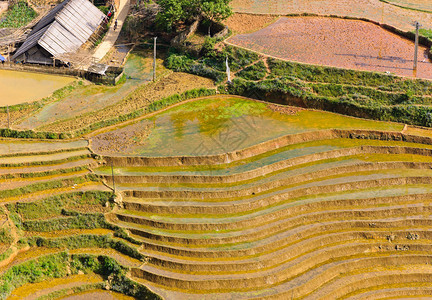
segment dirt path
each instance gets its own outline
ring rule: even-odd
[[[5,213],[7,217],[7,222],[9,225],[10,231],[13,238],[13,241],[9,249],[13,250],[12,251],[11,255],[7,258],[4,260],[0,262],[0,269],[10,264],[17,256],[20,252],[25,251],[29,249],[29,245],[21,249],[22,250],[18,249],[17,244],[20,238],[19,233],[18,235],[17,229],[14,223],[10,217],[10,213],[6,206],[7,205],[1,205],[1,207]],[[6,223],[2,225],[4,226]]]
[[[120,0],[119,8],[114,16],[112,23],[101,44],[99,44],[92,57],[98,62],[109,52],[117,40],[120,33],[121,29],[128,14],[130,7],[130,0]],[[115,20],[117,20],[117,28],[115,28]]]

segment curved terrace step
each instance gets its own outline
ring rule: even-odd
[[[404,254],[370,257],[360,257],[352,258],[347,256],[342,260],[329,260],[329,262],[318,266],[311,260],[312,269],[305,272],[299,272],[298,275],[293,277],[289,269],[285,269],[286,265],[281,265],[269,271],[265,270],[259,273],[259,276],[241,274],[223,275],[219,276],[215,275],[208,278],[202,275],[193,275],[179,274],[164,270],[156,269],[149,267],[145,265],[139,269],[132,269],[132,276],[140,277],[172,289],[177,289],[185,291],[195,290],[199,290],[204,293],[209,293],[235,291],[248,291],[264,289],[278,286],[285,283],[293,290],[296,297],[307,295],[308,291],[313,291],[329,282],[333,279],[351,272],[358,270],[362,270],[368,274],[368,269],[380,266],[387,268],[400,266],[402,259],[404,265],[420,264],[425,265],[430,262],[431,256],[426,254],[412,255],[414,254]],[[399,274],[400,270],[397,269],[392,272]],[[416,271],[416,274],[424,274],[420,271]],[[432,273],[432,268],[428,272]]]
[[[194,165],[211,165],[224,164],[243,159],[245,159],[293,144],[297,144],[306,141],[313,141],[327,139],[343,138],[360,139],[388,140],[401,141],[431,145],[432,143],[432,138],[405,134],[398,132],[393,132],[369,130],[350,130],[333,129],[329,130],[324,130],[288,135],[277,138],[248,148],[219,155],[199,156],[158,157],[146,157],[108,156],[104,157],[110,165],[112,163],[117,166],[153,166],[158,167]]]
[[[138,225],[142,228],[156,229],[162,232],[164,231],[168,232],[185,231],[191,233],[204,233],[217,231],[230,232],[235,232],[249,228],[258,228],[263,225],[276,222],[282,220],[287,221],[292,219],[292,224],[300,224],[307,219],[312,220],[309,222],[316,222],[335,219],[346,219],[350,218],[354,219],[367,218],[389,217],[409,215],[428,214],[432,214],[432,203],[417,203],[413,204],[391,205],[384,207],[371,207],[363,208],[359,207],[348,209],[340,209],[336,208],[330,209],[325,208],[317,211],[305,211],[298,214],[294,214],[290,213],[290,208],[280,211],[259,211],[260,214],[246,215],[242,215],[241,218],[232,217],[220,218],[216,221],[211,219],[204,220],[196,219],[183,219],[179,222],[155,220],[154,218],[147,218],[118,211],[115,213],[118,220],[127,223],[133,223]]]
[[[146,239],[161,246],[165,243],[166,246],[179,245],[184,245],[190,248],[201,248],[216,247],[215,250],[219,247],[223,247],[240,245],[246,243],[250,243],[273,236],[280,234],[287,236],[305,237],[317,234],[324,231],[333,232],[340,230],[367,230],[379,228],[386,231],[399,229],[420,228],[424,228],[431,225],[432,221],[420,214],[419,215],[377,219],[334,220],[318,223],[301,224],[290,228],[289,223],[283,220],[256,228],[252,228],[234,233],[205,233],[201,234],[177,233],[170,232],[169,235],[162,231],[141,229],[139,225],[121,222],[116,223],[116,225],[129,229],[132,234],[143,237],[142,242],[146,247]]]

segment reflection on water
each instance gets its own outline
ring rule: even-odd
[[[295,134],[310,131],[335,128],[344,129],[364,129],[398,131],[402,130],[403,125],[389,122],[379,122],[348,117],[327,112],[303,110],[293,115],[283,114],[273,111],[264,103],[236,98],[221,98],[215,97],[186,103],[134,124],[94,137],[93,142],[95,150],[102,154],[113,152],[118,155],[163,156],[192,155],[210,155],[224,153],[246,148],[287,134]],[[116,147],[116,144],[123,144],[122,148]]]
[[[8,70],[0,70],[0,106],[12,105],[39,100],[50,95],[54,91],[74,81],[75,79],[71,77],[25,72],[12,71]]]

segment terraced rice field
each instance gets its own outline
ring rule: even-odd
[[[82,299],[87,296],[112,299],[136,299],[113,292],[106,292],[100,289],[110,285],[106,275],[90,269],[81,269],[76,263],[82,256],[85,262],[94,259],[111,259],[124,268],[138,268],[142,263],[139,256],[133,254],[138,245],[134,246],[121,238],[116,237],[116,228],[106,223],[104,215],[112,209],[110,202],[111,192],[91,170],[102,162],[88,148],[88,140],[64,141],[32,141],[13,139],[2,139],[0,143],[0,210],[1,220],[0,249],[1,253],[0,266],[0,299],[46,299],[56,299],[62,297],[73,299]],[[62,266],[53,262],[65,249],[69,249],[70,261],[62,259]],[[39,260],[46,261],[41,266],[37,266]]]
[[[404,31],[413,31],[413,22],[418,21],[423,24],[428,29],[432,28],[431,26],[432,14],[422,11],[414,10],[419,9],[428,11],[430,8],[430,1],[424,0],[360,0],[356,1],[348,0],[319,0],[321,1],[312,0],[233,0],[232,5],[235,12],[243,13],[280,15],[299,14],[305,13],[326,16],[350,17],[371,20],[376,22],[390,25]],[[399,7],[398,5],[410,8],[410,9]]]
[[[126,296],[102,290],[107,287],[116,287],[108,276],[90,271],[84,274],[76,272],[77,261],[90,266],[93,258],[107,257],[125,268],[124,278],[155,293],[138,294],[137,299],[156,299],[156,294],[168,299],[317,299],[430,296],[432,289],[431,247],[432,177],[432,138],[430,129],[406,126],[402,124],[364,120],[325,112],[291,109],[289,114],[283,114],[261,102],[227,96],[219,96],[185,102],[135,123],[96,136],[90,141],[40,141],[44,146],[22,141],[2,140],[19,146],[16,154],[4,145],[0,147],[0,220],[12,239],[0,245],[5,256],[0,263],[0,283],[4,283],[12,270],[55,256],[69,255],[69,268],[62,271],[65,275],[12,285],[11,299],[55,298],[66,299],[132,299]],[[244,142],[236,145],[219,133],[243,129],[259,115],[262,119]],[[212,138],[227,148],[195,153],[196,144]],[[111,199],[112,185],[114,172],[116,200]],[[114,148],[123,141],[130,141],[124,148]],[[169,151],[161,145],[173,145]]]
[[[296,114],[282,114],[272,111],[265,103],[253,101],[231,96],[225,97],[219,96],[185,103],[162,112],[131,125],[126,126],[97,135],[91,139],[91,147],[96,153],[104,155],[174,156],[179,155],[209,155],[229,152],[244,148],[288,134],[294,134],[323,129],[337,128],[358,129],[378,129],[394,131],[401,131],[404,127],[398,123],[372,122],[320,111],[301,110],[293,108]]]
[[[430,1],[426,0],[387,0],[384,2],[405,8],[413,9],[417,10],[421,10],[432,13],[432,5]]]
[[[310,64],[377,72],[388,72],[402,76],[413,76],[413,55],[414,43],[407,39],[403,38],[369,22],[334,18],[312,17],[290,17],[280,19],[267,27],[253,33],[241,34],[228,39],[228,43],[249,49],[278,58],[293,61]],[[419,61],[416,76],[420,78],[432,79],[432,65],[427,54],[429,49],[425,47],[419,47]]]
[[[310,118],[304,110],[295,115],[281,116],[279,120],[299,117],[301,121],[289,123],[298,131],[285,130],[286,135],[270,137],[261,143],[221,154],[216,153],[194,156],[190,153],[176,151],[177,155],[160,157],[138,156],[104,156],[108,166],[113,163],[117,193],[122,195],[122,207],[113,211],[108,218],[115,224],[128,230],[133,238],[140,241],[143,246],[138,250],[148,258],[147,264],[131,269],[131,277],[167,299],[329,299],[344,298],[429,296],[431,292],[430,241],[432,142],[427,129],[411,130],[415,135],[403,133],[400,124],[366,121],[322,114],[327,121]],[[111,184],[111,168],[103,166],[94,170]],[[211,126],[212,118],[200,122],[200,127]],[[361,122],[344,129],[339,124],[350,124],[348,120]],[[191,120],[201,118],[196,113]],[[172,116],[173,112],[167,111],[165,115]]]

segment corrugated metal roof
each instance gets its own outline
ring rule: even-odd
[[[17,57],[37,44],[54,56],[70,52],[74,52],[83,44],[87,41],[101,23],[106,16],[100,10],[87,0],[66,0],[57,6],[33,28],[32,33],[12,58]]]
[[[96,63],[89,66],[88,71],[92,73],[103,75],[105,75],[106,70],[110,67],[109,66],[105,64],[100,64]]]
[[[39,45],[40,45],[54,56],[61,54],[75,51],[83,44],[87,41],[103,20],[105,16],[100,10],[87,0],[70,0],[56,16],[54,21],[39,41]]]
[[[48,28],[49,27],[46,27],[40,30],[36,33],[31,36],[28,37],[17,51],[12,57],[12,59],[14,59],[18,57],[25,52],[33,47],[37,45],[40,38],[45,32]]]
[[[37,32],[41,29],[47,25],[51,24],[54,21],[57,14],[69,1],[70,0],[66,0],[56,6],[45,16],[34,26],[30,34],[31,35],[32,35]]]
[[[48,29],[38,42],[39,45],[41,46],[51,54],[55,56],[55,55],[60,54],[76,51],[83,43],[69,31],[56,21],[54,21],[49,27]]]

